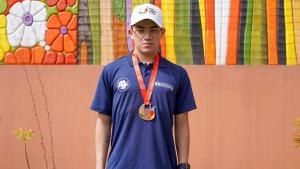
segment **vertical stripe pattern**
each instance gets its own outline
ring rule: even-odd
[[[191,0],[191,22],[191,40],[193,59],[193,63],[196,64],[204,64],[204,54],[203,47],[201,23],[199,7],[198,0]]]
[[[85,43],[79,42],[77,53],[85,57],[87,48],[86,44],[92,44],[92,51],[93,55],[92,59],[87,58],[78,58],[82,64],[107,64],[133,50],[134,46],[133,42],[128,32],[130,28],[130,19],[133,8],[137,5],[145,3],[151,3],[161,8],[163,13],[163,24],[166,31],[160,42],[160,53],[172,62],[178,64],[223,65],[251,65],[249,64],[262,65],[268,64],[273,65],[292,65],[300,63],[300,1],[294,0],[192,0],[188,1],[174,0],[110,0],[102,1],[88,0],[90,32],[92,38]]]

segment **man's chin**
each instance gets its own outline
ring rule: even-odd
[[[152,55],[156,53],[157,51],[153,49],[143,49],[142,52],[147,55]]]

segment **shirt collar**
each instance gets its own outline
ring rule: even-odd
[[[167,67],[166,60],[167,59],[163,58],[159,53],[160,59],[159,67],[161,68],[166,67]],[[128,62],[131,68],[132,66],[133,68],[132,54],[131,52],[127,57]]]

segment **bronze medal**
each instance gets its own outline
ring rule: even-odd
[[[155,117],[155,107],[150,106],[152,105],[146,105],[145,107],[145,104],[142,104],[139,108],[139,114],[140,118],[141,118],[146,121],[150,121],[154,119]]]

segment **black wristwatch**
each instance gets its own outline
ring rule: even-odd
[[[177,165],[177,169],[190,169],[190,164],[188,163],[181,163]]]

